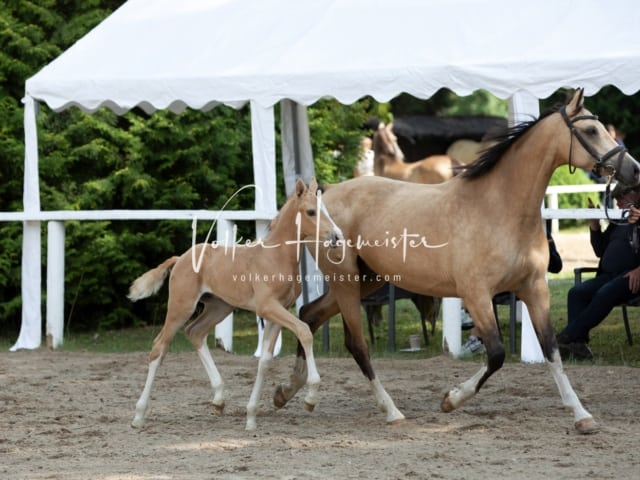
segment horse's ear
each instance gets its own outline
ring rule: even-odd
[[[309,182],[309,189],[311,192],[315,194],[316,193],[318,189],[318,185],[316,180],[315,177],[312,177]]]
[[[577,88],[574,92],[572,97],[570,101],[568,102],[566,110],[568,115],[572,116],[578,113],[583,108],[584,98],[584,88]]]
[[[298,197],[301,197],[304,192],[305,192],[307,187],[306,186],[303,180],[299,178],[296,183],[296,185],[295,192]]]

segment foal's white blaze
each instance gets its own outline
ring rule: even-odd
[[[333,220],[328,211],[324,203],[321,198],[322,194],[319,190],[316,195],[317,197],[317,201],[318,209],[326,216],[330,223],[333,231],[339,241],[344,240],[344,236],[342,231]],[[318,224],[318,232],[319,230],[319,222]]]
[[[132,424],[133,427],[140,427],[144,426],[146,412],[148,412],[150,395],[157,370],[161,362],[161,357],[159,357],[149,363],[149,367],[148,374],[143,391],[136,405],[135,414]]]

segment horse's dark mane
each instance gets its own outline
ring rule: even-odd
[[[543,119],[548,116],[558,111],[560,107],[553,107],[542,114],[539,118],[523,122],[498,132],[487,139],[496,143],[490,147],[482,151],[476,160],[468,164],[456,167],[462,177],[471,179],[479,177],[490,171],[498,162],[509,148],[530,129]]]

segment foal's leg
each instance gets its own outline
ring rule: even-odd
[[[261,391],[264,380],[269,368],[278,334],[282,330],[280,326],[270,321],[266,321],[262,339],[261,355],[258,364],[257,376],[246,408],[247,412],[246,425],[246,430],[250,431],[256,429],[256,419],[260,396]]]
[[[503,366],[505,355],[504,346],[501,341],[490,298],[487,294],[487,297],[480,300],[464,298],[464,302],[474,320],[474,324],[478,331],[484,343],[488,358],[487,363],[475,374],[470,378],[445,394],[441,404],[442,411],[447,412],[453,411],[475,395],[490,376]]]
[[[139,399],[136,404],[135,415],[131,425],[134,427],[142,427],[145,422],[145,417],[148,412],[151,392],[157,370],[167,352],[169,346],[176,333],[188,320],[195,309],[196,301],[189,299],[190,295],[185,294],[184,298],[177,300],[172,299],[170,295],[164,326],[154,340],[152,349],[149,358],[149,368],[147,377],[144,388]]]
[[[574,417],[574,426],[579,433],[585,434],[594,433],[599,430],[599,426],[592,416],[582,405],[563,369],[562,361],[560,356],[550,320],[549,308],[544,306],[549,304],[549,295],[548,288],[546,282],[542,288],[542,293],[538,292],[534,295],[535,302],[526,302],[533,326],[543,351],[545,358],[559,391],[564,406],[572,410]],[[518,296],[523,300],[529,296],[525,293]]]
[[[262,302],[257,312],[260,316],[289,329],[293,332],[302,347],[306,361],[306,376],[305,381],[308,387],[307,395],[305,398],[305,409],[309,411],[313,410],[317,402],[317,394],[320,381],[320,377],[316,365],[313,350],[313,335],[308,325],[303,322],[277,302],[272,300]],[[278,389],[274,402],[277,407],[282,406],[277,403]],[[302,369],[296,368],[297,373]],[[298,382],[303,383],[301,378]]]
[[[222,415],[225,403],[224,394],[224,383],[217,369],[207,344],[207,337],[212,328],[225,318],[229,314],[233,311],[233,307],[217,297],[206,296],[201,299],[204,305],[203,311],[199,314],[197,318],[187,325],[185,332],[191,342],[196,350],[209,378],[214,394],[212,405],[214,414],[218,415]]]

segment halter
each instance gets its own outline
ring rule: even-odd
[[[565,123],[570,130],[571,134],[569,157],[568,165],[570,173],[574,173],[576,168],[572,163],[572,158],[573,140],[574,136],[588,153],[597,161],[592,170],[594,174],[601,176],[601,170],[606,170],[608,178],[608,185],[616,172],[616,168],[622,161],[627,151],[624,146],[618,145],[602,155],[598,154],[574,126],[575,122],[582,120],[598,120],[597,115],[586,115],[578,116],[571,120],[566,112],[566,107],[561,107],[560,112]],[[615,165],[606,165],[607,161],[616,154],[619,154]]]

